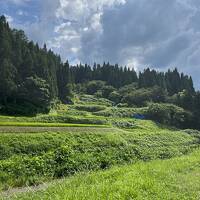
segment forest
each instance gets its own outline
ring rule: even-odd
[[[90,65],[81,63],[76,66],[71,66],[68,61],[63,62],[60,57],[51,50],[47,49],[46,44],[41,48],[38,44],[28,40],[25,34],[22,30],[11,29],[5,17],[1,15],[0,20],[0,112],[4,114],[17,115],[34,115],[38,113],[48,113],[52,106],[59,102],[73,104],[74,94],[81,93],[93,95],[99,98],[106,98],[112,101],[115,106],[143,107],[148,105],[151,110],[146,116],[161,122],[166,121],[167,117],[171,122],[177,113],[171,113],[175,106],[180,111],[182,108],[182,116],[179,112],[180,121],[186,126],[200,129],[200,92],[194,89],[192,77],[179,72],[176,68],[165,72],[159,72],[153,69],[148,68],[138,73],[132,68],[107,63]],[[178,123],[177,126],[183,126]]]

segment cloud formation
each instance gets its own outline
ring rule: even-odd
[[[63,60],[69,59],[73,63],[82,62],[93,63],[94,61],[99,62],[108,61],[141,69],[148,66],[156,68],[160,70],[165,70],[170,67],[178,67],[180,70],[193,75],[197,87],[200,88],[200,84],[198,77],[200,74],[200,27],[199,23],[200,13],[200,0],[168,0],[166,1],[156,0],[72,0],[8,0],[0,1],[2,7],[0,10],[12,19],[12,25],[16,27],[23,28],[30,38],[42,44],[45,42],[51,48],[62,56]]]
[[[200,15],[200,2],[191,0],[190,1],[184,0],[170,0],[166,1],[154,0],[148,1],[150,0],[128,0],[125,4],[105,9],[101,17],[102,32],[97,36],[92,37],[91,32],[88,36],[84,35],[82,42],[83,50],[82,55],[82,59],[89,60],[109,61],[132,66],[138,69],[141,69],[148,66],[156,68],[161,70],[165,70],[170,67],[178,67],[180,70],[193,75],[197,87],[199,87],[198,77],[200,74],[200,59],[199,55],[200,51],[199,45],[200,41],[200,26],[198,23]],[[94,38],[91,40],[88,38]]]

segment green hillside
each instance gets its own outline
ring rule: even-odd
[[[11,29],[5,17],[1,15],[0,20],[0,199],[22,199],[83,200],[101,200],[108,199],[115,200],[148,199],[152,200],[160,199],[173,200],[192,199],[196,200],[200,199],[200,92],[194,89],[192,77],[179,72],[176,68],[163,72],[158,71],[148,68],[138,73],[132,68],[107,63],[90,65],[81,63],[76,66],[70,65],[68,61],[63,62],[60,56],[47,49],[45,44],[43,48],[28,39],[22,30]]]
[[[162,161],[161,160],[148,162],[149,163],[140,162],[136,164],[122,167],[117,167],[101,172],[79,174],[73,177],[57,182],[50,184],[47,189],[41,189],[41,191],[34,192],[30,192],[23,194],[19,194],[15,197],[11,195],[12,199],[26,200],[31,199],[37,200],[44,199],[52,199],[81,200],[86,199],[90,200],[97,199],[105,200],[110,199],[110,200],[121,199],[136,199],[140,200],[145,199],[149,200],[154,199],[162,200],[161,199],[167,200],[171,199],[176,200],[182,199],[187,200],[196,200],[200,198],[200,151],[198,150],[189,155]]]

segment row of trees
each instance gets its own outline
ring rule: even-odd
[[[164,89],[171,95],[175,94],[185,89],[191,93],[194,93],[193,81],[191,77],[178,72],[176,68],[173,70],[168,70],[166,73],[162,72],[157,72],[156,70],[152,70],[148,68],[141,72],[137,76],[136,70],[125,67],[120,67],[117,65],[110,65],[109,63],[105,64],[101,65],[94,64],[93,68],[88,65],[83,65],[81,64],[70,68],[70,72],[72,77],[71,79],[76,83],[81,83],[93,80],[101,80],[106,82],[116,88],[119,88],[134,82],[138,84],[139,88],[147,88],[155,86],[158,86]]]
[[[70,66],[68,62],[63,63],[59,55],[54,54],[51,50],[47,50],[46,45],[42,48],[27,39],[23,31],[19,30],[11,29],[4,16],[0,17],[0,112],[14,113],[23,111],[28,113],[42,111],[48,111],[51,102],[55,99],[59,99],[64,102],[70,102],[72,85],[82,85],[87,84],[86,92],[93,94],[97,92],[99,96],[103,95],[105,97],[118,102],[124,101],[130,105],[144,105],[147,100],[158,102],[162,102],[166,101],[166,96],[171,98],[171,102],[177,102],[185,108],[190,110],[191,106],[196,109],[198,93],[195,93],[192,78],[179,72],[175,69],[166,73],[153,70],[147,69],[137,74],[135,70],[127,67],[121,67],[117,65],[113,65],[104,63],[103,65],[95,64],[92,66],[80,64],[76,66]],[[101,86],[102,93],[99,91]],[[100,82],[94,82],[98,80]]]
[[[58,97],[63,98],[63,93],[66,93],[63,89],[69,82],[67,75],[66,66],[62,64],[61,60],[59,56],[54,54],[51,50],[47,50],[46,45],[42,48],[32,42],[28,40],[23,31],[19,31],[14,29],[10,29],[9,25],[3,15],[0,18],[0,97],[1,111],[5,112],[16,112],[16,105],[18,105],[18,109],[21,105],[22,107],[21,111],[29,113],[30,112],[47,111],[52,100]],[[23,108],[26,106],[27,110]],[[13,107],[15,110],[13,111]]]

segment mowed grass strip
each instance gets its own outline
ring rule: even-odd
[[[142,199],[150,200],[154,199],[159,200],[196,200],[200,199],[200,150],[198,150],[189,155],[167,160],[159,160],[146,163],[142,162],[132,165],[120,167],[115,167],[109,170],[98,172],[80,174],[56,183],[50,184],[48,188],[44,190],[25,193],[16,193],[9,197],[9,199],[18,200],[27,200],[31,199],[38,200],[45,200],[49,199],[60,200],[110,200],[118,200],[129,199],[144,200]]]
[[[27,127],[91,127],[108,128],[112,126],[106,125],[90,124],[82,124],[60,123],[40,123],[36,122],[38,123],[32,122],[0,122],[0,127],[3,126],[10,126]]]

